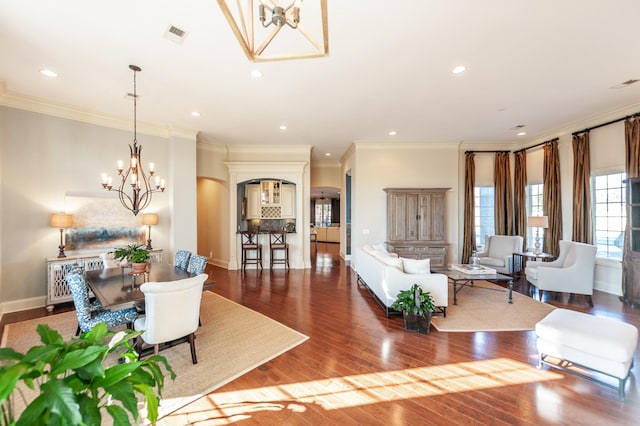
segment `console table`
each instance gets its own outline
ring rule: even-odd
[[[66,275],[70,268],[75,265],[81,266],[87,271],[104,269],[103,263],[99,253],[93,253],[89,254],[73,255],[62,258],[47,258],[47,311],[52,312],[56,304],[72,301],[72,296],[66,282]],[[162,249],[150,250],[150,263],[156,263],[162,262]]]

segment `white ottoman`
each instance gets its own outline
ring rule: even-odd
[[[638,330],[633,325],[612,319],[592,315],[564,309],[556,309],[537,323],[535,329],[537,336],[537,347],[539,355],[539,369],[543,363],[578,375],[593,380],[597,380],[593,377],[568,369],[572,364],[618,379],[618,392],[621,399],[625,399],[625,385],[631,369],[638,339]],[[553,363],[546,360],[548,355],[561,362]]]

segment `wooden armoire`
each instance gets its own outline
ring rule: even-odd
[[[446,241],[446,192],[451,188],[384,188],[387,195],[387,245],[390,251],[397,253],[401,257],[419,259],[429,258],[432,270],[443,269],[447,267],[448,257],[448,245]]]

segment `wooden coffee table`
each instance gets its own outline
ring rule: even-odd
[[[457,305],[457,293],[465,287],[474,287],[474,281],[488,281],[496,284],[507,283],[508,287],[508,303],[512,304],[513,302],[512,296],[513,280],[511,276],[503,275],[498,273],[492,274],[466,274],[455,270],[447,269],[440,272],[445,274],[453,285],[454,297],[454,305]],[[486,290],[494,290],[494,289],[483,287],[476,287]]]

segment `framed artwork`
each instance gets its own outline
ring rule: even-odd
[[[73,214],[73,226],[65,230],[65,249],[70,250],[92,250],[104,248],[115,248],[137,243],[144,244],[145,233],[141,216],[135,216],[121,205],[119,199],[110,197],[66,196],[65,200],[66,212]]]

